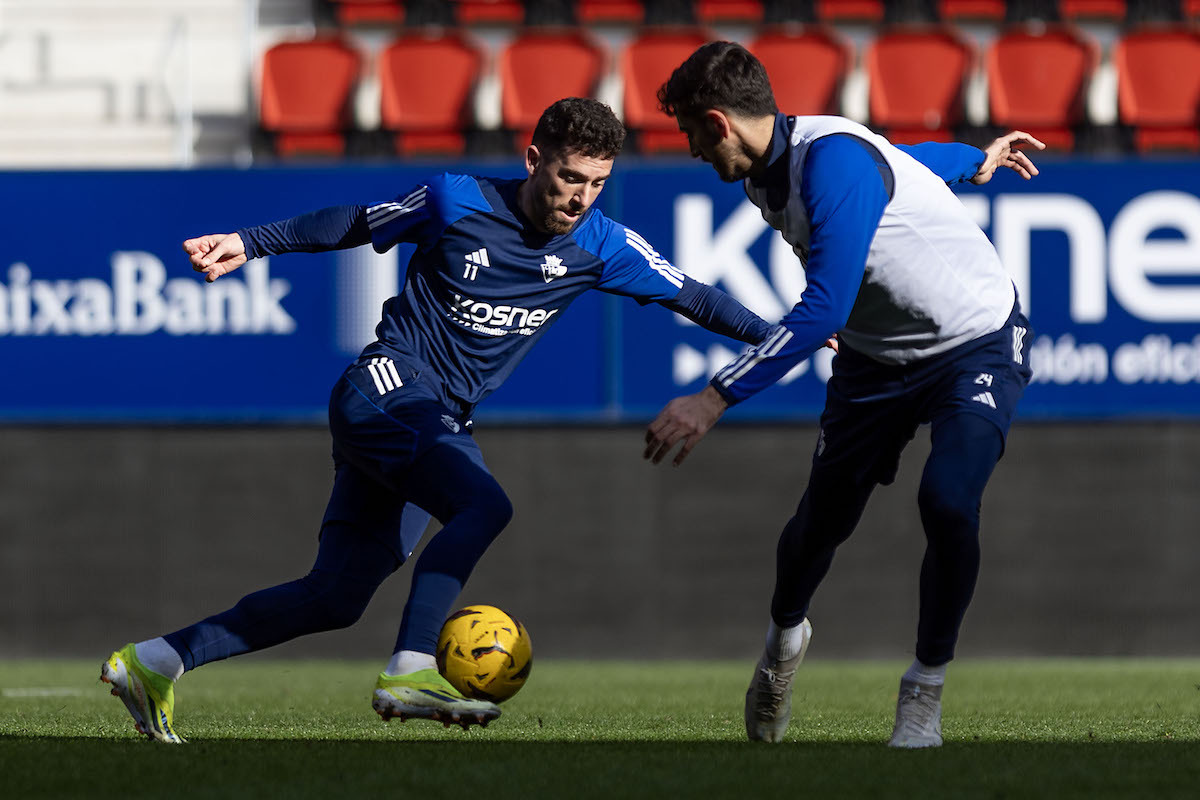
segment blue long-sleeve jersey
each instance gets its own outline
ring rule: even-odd
[[[465,414],[498,387],[577,295],[592,288],[663,305],[716,332],[753,344],[762,341],[771,326],[721,291],[690,279],[664,259],[636,232],[608,219],[594,206],[567,235],[541,233],[525,218],[516,201],[520,180],[498,180],[443,173],[388,202],[330,208],[280,222],[239,230],[249,257],[296,251],[322,251],[370,243],[381,253],[401,242],[416,243],[400,293],[385,303],[376,341],[364,349],[364,355],[385,355],[420,372],[431,372],[440,379],[443,403]]]
[[[732,405],[771,385],[845,327],[863,288],[868,257],[886,209],[895,192],[896,178],[893,168],[873,144],[854,134],[837,132],[817,138],[808,146],[798,187],[789,157],[792,119],[780,114],[777,118],[766,169],[748,183],[761,194],[767,218],[777,213],[782,220],[797,193],[806,215],[807,250],[803,254],[807,286],[799,303],[782,319],[766,340],[720,370],[711,385]],[[974,177],[984,157],[981,150],[964,144],[927,143],[901,148],[949,185]]]

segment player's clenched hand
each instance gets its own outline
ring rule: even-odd
[[[985,148],[985,159],[971,182],[980,185],[988,182],[999,167],[1010,168],[1027,180],[1040,173],[1027,154],[1016,148],[1022,146],[1032,146],[1039,150],[1045,149],[1045,143],[1022,131],[1014,131],[1006,135],[998,138]]]
[[[182,244],[183,250],[188,254],[193,270],[205,274],[205,280],[211,283],[221,276],[234,271],[247,261],[244,244],[237,233],[229,234],[212,234],[186,240]]]
[[[676,398],[669,403],[649,426],[645,435],[646,446],[643,456],[654,464],[660,464],[677,442],[683,441],[683,445],[673,461],[674,466],[680,465],[699,441],[716,422],[727,407],[727,403],[712,386],[708,386],[699,393]]]

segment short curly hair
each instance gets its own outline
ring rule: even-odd
[[[772,116],[779,110],[765,69],[760,61],[743,46],[728,41],[715,41],[701,46],[681,65],[675,69],[670,77],[659,89],[657,94],[660,110],[672,117],[694,117],[709,109],[719,109],[748,117]]]
[[[625,129],[610,107],[604,103],[590,98],[571,97],[556,101],[543,112],[532,135],[532,143],[545,155],[568,155],[574,153],[604,159],[614,159],[621,151],[625,137]]]

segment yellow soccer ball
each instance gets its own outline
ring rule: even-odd
[[[523,686],[531,671],[532,655],[530,638],[523,625],[498,608],[486,605],[472,605],[457,611],[448,618],[440,633],[436,656],[439,673],[466,697],[499,703],[511,697]]]

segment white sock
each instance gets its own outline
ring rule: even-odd
[[[154,672],[175,681],[181,677],[184,671],[184,666],[180,656],[170,644],[162,637],[154,638],[135,644],[135,654],[142,665]]]
[[[944,684],[947,664],[932,666],[926,665],[915,659],[902,678],[927,686],[940,686]]]
[[[777,660],[784,661],[794,657],[799,654],[804,642],[804,630],[803,622],[795,626],[785,628],[781,628],[771,619],[768,629],[766,643],[767,653]]]
[[[386,674],[394,676],[405,675],[424,669],[436,669],[436,661],[434,655],[408,650],[402,650],[393,654],[385,670]]]

